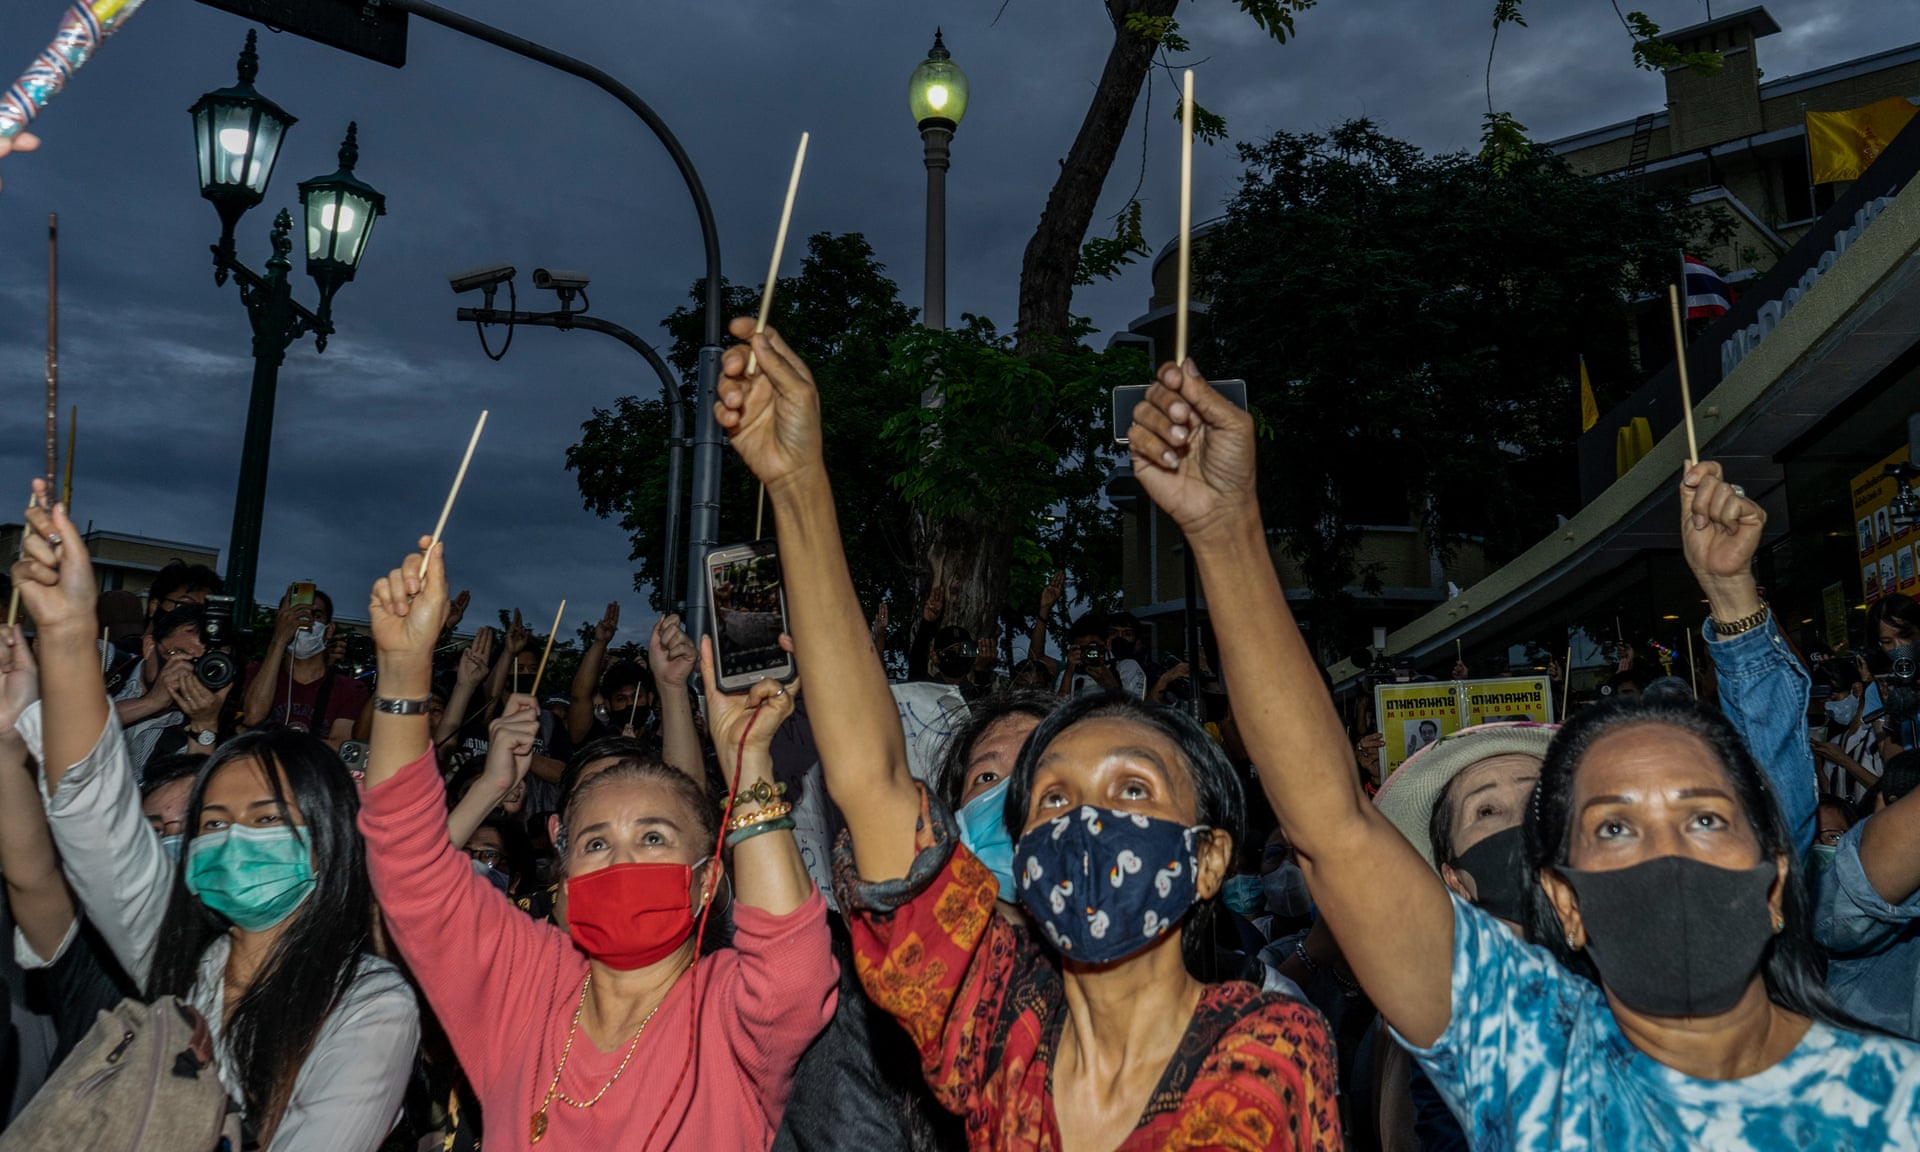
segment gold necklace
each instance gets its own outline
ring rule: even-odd
[[[558,1083],[569,1057],[586,999],[591,986],[592,974],[590,970],[584,982],[560,1060],[541,1104],[533,1116],[530,1126],[530,1143],[537,1144],[542,1140],[548,1128],[548,1108],[557,1096],[562,1103],[583,1110],[593,1107],[618,1080],[624,1072],[637,1048],[637,1043],[648,1024],[664,1004],[665,997],[649,1012],[636,1029],[627,1051],[615,1073],[589,1101],[577,1101],[558,1091]]]

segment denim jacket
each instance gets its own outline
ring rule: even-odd
[[[1812,681],[1790,649],[1771,615],[1766,624],[1729,638],[1718,638],[1708,620],[1701,628],[1718,675],[1721,708],[1750,749],[1779,805],[1791,841],[1803,858],[1814,838],[1818,800],[1816,775],[1806,719]]]
[[[1898,904],[1889,903],[1877,893],[1865,874],[1859,853],[1865,820],[1845,834],[1819,883],[1815,901],[1814,934],[1818,942],[1830,950],[1828,988],[1843,1007],[1860,1020],[1908,1039],[1920,1039],[1920,892]]]

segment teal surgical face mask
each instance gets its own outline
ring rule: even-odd
[[[962,843],[994,874],[999,884],[999,898],[1010,903],[1016,900],[1013,873],[1013,842],[1004,817],[1010,779],[1004,778],[962,807],[957,815]]]
[[[280,825],[265,827],[234,826],[194,837],[187,846],[185,885],[207,907],[245,931],[259,932],[281,923],[303,903],[315,886],[309,831],[303,826]]]

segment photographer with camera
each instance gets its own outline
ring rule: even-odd
[[[1091,611],[1083,614],[1070,625],[1066,645],[1064,666],[1059,694],[1070,697],[1098,690],[1122,691],[1121,682],[1113,667],[1105,641],[1107,631],[1105,618]]]
[[[991,693],[996,654],[993,643],[979,644],[965,628],[956,625],[938,626],[945,609],[946,591],[943,585],[934,585],[910,641],[908,681],[918,683],[934,683],[958,688],[965,699],[971,701]]]
[[[187,602],[177,608],[156,612],[141,642],[142,655],[135,675],[129,675],[112,700],[123,730],[130,762],[137,778],[156,753],[185,751],[198,755],[210,754],[225,734],[222,713],[235,679],[233,658],[221,649],[227,640],[229,620],[216,612],[212,629],[207,608]]]
[[[325,655],[334,636],[333,604],[326,592],[313,590],[310,604],[295,604],[292,587],[283,597],[264,659],[248,666],[242,720],[247,727],[282,726],[314,734],[335,750],[352,735],[355,723],[369,699],[368,688],[353,676],[331,669]]]

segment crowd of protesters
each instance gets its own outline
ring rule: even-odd
[[[908,677],[890,682],[842,552],[810,371],[773,331],[735,322],[716,416],[774,512],[796,676],[722,693],[710,643],[661,617],[640,660],[611,660],[620,609],[609,605],[566,697],[530,696],[539,655],[522,621],[448,644],[468,598],[447,594],[462,548],[423,540],[369,591],[374,674],[341,671],[333,601],[320,591],[283,602],[261,659],[223,678],[206,667],[233,639],[208,611],[217,576],[176,564],[152,585],[144,618],[116,638],[81,535],[39,480],[13,582],[34,630],[0,636],[0,864],[12,937],[6,1107],[26,1147],[80,1147],[123,1115],[183,1119],[209,1088],[226,1102],[208,1136],[125,1145],[199,1152],[412,1149],[1193,1149],[1920,1148],[1920,689],[1892,667],[1920,652],[1920,605],[1891,595],[1875,606],[1869,656],[1798,652],[1773,618],[1751,571],[1766,515],[1710,461],[1687,468],[1675,499],[1678,542],[1707,602],[1702,687],[1623,674],[1560,724],[1507,721],[1438,736],[1377,783],[1380,734],[1341,716],[1277,580],[1254,491],[1254,425],[1190,365],[1166,365],[1134,415],[1129,447],[1142,489],[1184,532],[1218,629],[1189,665],[1151,657],[1131,616],[1082,616],[1057,662],[1044,654],[1065,575],[1048,584],[1026,660],[1001,662],[995,642],[948,623],[939,588],[911,624]],[[115,1078],[139,1034],[170,1036],[166,1012],[188,1022],[194,1045]]]

